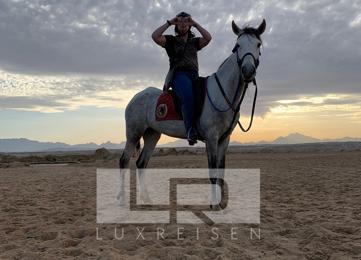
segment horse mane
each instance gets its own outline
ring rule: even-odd
[[[257,37],[257,39],[259,39],[262,43],[262,41],[261,37],[257,29],[252,27],[248,25],[246,25],[242,28],[240,29],[244,32],[240,35],[244,34],[253,35]]]

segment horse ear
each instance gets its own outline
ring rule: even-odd
[[[241,30],[235,23],[233,19],[232,21],[232,29],[234,33],[238,36],[240,34]]]
[[[262,22],[260,25],[257,29],[257,30],[259,34],[259,35],[263,34],[266,28],[266,22],[264,18]]]

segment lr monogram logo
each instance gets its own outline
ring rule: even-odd
[[[191,212],[205,223],[211,225],[215,223],[202,211],[209,211],[211,207],[215,211],[219,211],[226,208],[228,200],[228,191],[227,184],[223,180],[221,185],[219,186],[221,190],[221,200],[219,204],[222,207],[217,207],[218,205],[209,204],[203,205],[193,205],[177,204],[177,185],[198,184],[209,185],[210,183],[209,178],[173,178],[169,179],[170,188],[169,191],[169,205],[157,205],[137,204],[136,197],[135,189],[136,183],[136,176],[131,174],[131,178],[130,182],[131,186],[130,193],[130,210],[137,210],[142,211],[146,210],[151,211],[164,210],[169,211],[169,215],[170,223],[177,223],[177,211],[189,211]]]
[[[120,174],[119,169],[97,169],[97,223],[131,223],[135,224],[148,223],[205,223],[211,225],[215,223],[250,223],[259,224],[260,196],[260,178],[259,169],[225,169],[224,176],[217,184],[210,181],[208,169],[143,169],[141,173],[123,169]]]

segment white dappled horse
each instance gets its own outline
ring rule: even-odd
[[[239,118],[239,107],[242,101],[248,83],[254,81],[259,61],[260,49],[262,43],[260,35],[265,31],[266,23],[264,19],[258,28],[247,27],[239,28],[232,20],[232,29],[237,36],[236,45],[231,54],[221,65],[216,72],[207,78],[207,97],[205,97],[203,109],[200,117],[196,122],[198,131],[205,140],[211,182],[218,185],[212,185],[212,201],[211,205],[215,205],[220,201],[218,189],[223,185],[221,181],[224,175],[225,157],[231,134],[236,125]],[[148,87],[134,96],[125,109],[126,129],[126,145],[119,162],[120,169],[128,168],[130,159],[143,136],[144,146],[136,163],[139,173],[140,196],[143,201],[150,201],[145,186],[144,172],[140,169],[145,169],[156,145],[162,134],[178,138],[186,139],[186,130],[182,120],[156,121],[155,112],[158,98],[162,92],[159,88]],[[124,190],[122,186],[117,198],[122,202]]]

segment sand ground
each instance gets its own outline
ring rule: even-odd
[[[208,225],[181,225],[184,229],[184,240],[177,240],[177,225],[161,225],[166,231],[166,239],[157,240],[156,225],[143,225],[145,239],[136,240],[137,234],[136,225],[96,224],[96,167],[116,167],[117,163],[113,160],[71,165],[43,166],[19,166],[0,169],[0,259],[244,259],[361,259],[361,151],[327,152],[315,152],[283,153],[242,153],[228,154],[227,167],[234,168],[261,168],[261,225],[215,225],[220,236],[215,241],[209,238],[213,235]],[[150,168],[208,167],[205,155],[169,155],[153,157],[149,164]],[[116,227],[119,233],[123,227],[125,235],[123,240],[116,240],[113,235]],[[261,237],[250,238],[250,228],[259,229]],[[237,232],[236,239],[231,239],[231,228],[235,228]],[[199,239],[195,237],[196,228],[199,228]],[[98,227],[98,240],[95,234]],[[134,158],[130,164],[134,165]]]

